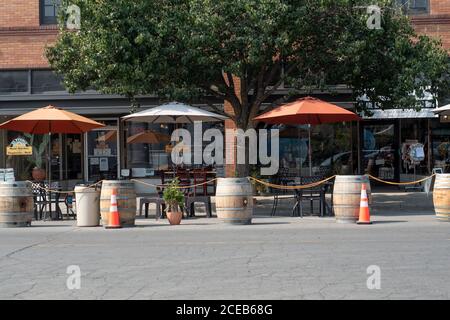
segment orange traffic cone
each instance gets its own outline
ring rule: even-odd
[[[356,224],[371,224],[368,204],[368,198],[366,189],[366,185],[364,183],[362,184],[361,195],[360,208],[359,219]]]
[[[105,226],[106,230],[107,229],[121,228],[119,212],[118,213],[117,198],[117,190],[118,189],[114,188],[112,189],[111,198],[110,211],[108,219],[108,225]]]

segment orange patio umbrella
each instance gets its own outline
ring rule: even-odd
[[[166,134],[161,133],[150,130],[146,130],[138,133],[127,138],[127,143],[133,144],[138,143],[154,144],[159,143],[166,143],[170,141],[170,136]]]
[[[107,132],[107,133],[100,136],[96,139],[96,141],[101,142],[101,141],[106,142],[116,141],[117,139],[117,131],[115,130],[111,130]]]
[[[270,111],[262,114],[254,118],[255,121],[260,121],[271,124],[289,124],[293,125],[304,124],[309,124],[309,145],[308,149],[309,157],[310,175],[312,175],[311,154],[311,131],[310,126],[319,124],[349,121],[360,121],[361,119],[358,115],[348,110],[322,100],[308,96],[297,100],[293,102],[285,104]]]
[[[57,108],[53,106],[47,106],[27,113],[0,124],[0,129],[10,130],[30,133],[33,134],[42,134],[63,133],[83,133],[93,129],[103,127],[104,125],[95,121],[68,111]],[[49,139],[49,152],[50,148],[51,139]],[[50,173],[49,175],[49,182],[50,180]]]
[[[290,103],[285,104],[277,108],[256,117],[254,120],[272,124],[290,124],[294,125],[301,124],[306,124],[315,125],[325,123],[330,123],[348,121],[360,121],[361,119],[358,115],[348,110],[313,97],[305,97]]]
[[[30,133],[35,134],[62,133],[83,133],[93,129],[103,127],[104,125],[95,121],[68,111],[57,108],[53,106],[48,106],[27,113],[1,124],[0,125],[0,129],[4,129]]]

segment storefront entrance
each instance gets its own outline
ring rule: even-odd
[[[105,124],[105,127],[88,132],[85,137],[86,141],[85,146],[86,146],[85,155],[86,153],[85,170],[85,178],[88,182],[103,180],[118,180],[120,164],[119,160],[120,158],[119,149],[118,119],[113,119],[109,120],[95,119],[95,120]]]
[[[399,172],[399,130],[398,121],[362,121],[360,128],[360,139],[362,148],[360,150],[361,167],[364,174],[370,174],[381,179],[389,181],[399,181],[400,177]]]

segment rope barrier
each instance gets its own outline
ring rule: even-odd
[[[336,175],[334,175],[319,181],[308,184],[300,185],[282,185],[270,183],[253,177],[249,177],[249,179],[269,187],[276,189],[294,190],[301,189],[305,189],[313,187],[318,186],[336,177]]]
[[[204,185],[215,181],[219,178],[215,178],[204,182],[192,185],[182,186],[178,186],[173,188],[180,189],[186,189]],[[164,185],[158,184],[154,184],[145,182],[135,179],[131,179],[131,181],[140,183],[144,185],[149,186],[155,187],[157,188],[162,186]]]
[[[392,182],[380,179],[369,174],[368,173],[368,177],[379,182],[391,185],[412,185],[420,183],[434,177],[436,175],[435,173],[430,176],[416,181],[406,182]]]
[[[307,184],[301,185],[282,185],[270,183],[253,177],[248,177],[249,179],[254,181],[260,184],[276,189],[292,190],[312,188],[320,185],[336,177],[336,175],[334,175],[319,181]],[[434,177],[437,174],[432,174],[432,175],[416,181],[406,182],[394,182],[383,180],[369,174],[367,175],[369,178],[379,182],[391,185],[412,185],[420,183]],[[29,180],[25,181],[34,185],[40,189],[44,190],[48,192],[64,194],[69,194],[74,192],[74,190],[62,191],[44,187],[40,185],[35,182]],[[187,189],[196,187],[215,182],[219,178],[215,178],[201,183],[185,186],[185,185],[174,187],[180,189]],[[136,182],[144,185],[159,188],[163,185],[159,184],[154,184],[135,179],[131,179],[130,181]],[[100,184],[104,181],[102,180],[87,186],[84,188],[91,188]]]

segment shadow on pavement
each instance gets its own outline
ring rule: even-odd
[[[376,221],[372,221],[372,224],[382,224],[399,223],[406,223],[409,221],[403,220],[399,220],[383,221],[378,221],[374,220]]]

